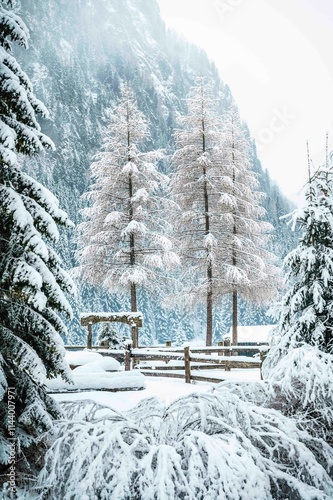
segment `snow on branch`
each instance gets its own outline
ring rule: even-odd
[[[74,403],[68,410],[74,419],[60,422],[53,436],[53,443],[46,456],[45,465],[38,479],[38,486],[55,498],[67,497],[72,499],[87,498],[160,498],[171,499],[176,498],[235,499],[276,498],[329,499],[333,493],[333,480],[328,476],[333,458],[333,450],[322,440],[314,438],[305,431],[299,430],[294,420],[284,416],[278,411],[262,407],[241,398],[241,394],[235,394],[226,386],[221,385],[215,394],[196,394],[180,399],[166,407],[159,401],[153,398],[142,401],[140,405],[122,415],[106,409],[104,415],[102,409],[89,402],[80,402],[75,413]],[[71,450],[70,461],[67,451]]]
[[[16,336],[14,331],[4,327],[2,331],[2,339],[5,346],[3,352],[7,357],[10,353],[14,362],[14,363],[27,373],[35,380],[43,384],[46,376],[46,369],[36,352],[27,342]]]
[[[8,38],[12,40],[17,42],[26,48],[28,47],[29,33],[27,28],[25,24],[20,17],[13,12],[8,11],[4,9],[2,5],[0,7],[0,23],[2,27],[2,38],[4,39]],[[9,47],[7,44],[6,46],[7,50]]]
[[[332,378],[333,368],[333,356],[322,351],[315,347],[306,344],[301,347],[292,349],[275,364],[272,360],[274,353],[269,353],[263,364],[262,369],[264,378],[270,381],[275,388],[279,387],[282,392],[288,401],[299,401],[303,409],[311,406],[317,409],[329,408],[333,406],[333,382]]]

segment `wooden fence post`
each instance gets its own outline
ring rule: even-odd
[[[229,347],[230,345],[230,339],[225,339],[223,343],[225,347]],[[230,351],[228,350],[224,350],[224,356],[228,356],[230,355]]]
[[[87,345],[87,349],[92,349],[92,323],[88,323],[88,330]]]
[[[263,380],[262,371],[262,365],[267,356],[268,352],[269,351],[260,351],[260,358],[261,362],[260,369],[260,379]]]
[[[138,348],[138,330],[137,326],[132,326],[131,331],[132,329],[132,334],[133,348]]]
[[[170,341],[166,341],[165,343],[166,347],[171,347],[172,346],[172,342]]]
[[[184,353],[185,371],[185,383],[190,383],[191,381],[191,377],[190,358],[190,349],[187,345],[187,347],[184,347]]]
[[[131,345],[127,345],[125,349],[124,358],[125,371],[130,371],[131,369]]]
[[[218,341],[218,346],[221,347],[225,344],[224,343],[223,341]],[[218,352],[218,356],[223,356],[223,350],[219,351]]]

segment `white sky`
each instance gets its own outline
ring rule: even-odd
[[[223,81],[229,85],[237,103],[242,117],[248,124],[252,135],[257,141],[259,158],[286,195],[297,201],[299,193],[307,178],[306,140],[309,140],[311,155],[316,165],[325,161],[325,134],[330,131],[330,143],[333,149],[333,0],[158,0],[162,16],[167,24],[192,42],[204,48],[219,69]]]

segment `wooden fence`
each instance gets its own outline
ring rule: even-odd
[[[93,350],[98,351],[101,355],[112,357],[125,364],[125,371],[140,367],[140,371],[145,375],[149,376],[175,378],[185,379],[186,384],[195,381],[220,382],[225,379],[218,377],[209,377],[194,373],[202,370],[212,370],[216,369],[228,371],[232,369],[242,369],[261,368],[262,362],[268,350],[268,346],[233,346],[227,344],[214,347],[192,347],[177,348],[168,347],[128,348],[124,350],[116,350],[104,348],[100,346],[93,346]],[[260,353],[260,358],[257,360],[249,357],[246,361],[238,359],[238,354],[249,353]],[[146,362],[148,361],[162,361],[166,365],[158,366],[150,366],[140,365],[140,362]],[[68,350],[82,350],[86,346],[64,346]],[[178,361],[180,364],[167,364],[171,361]],[[180,371],[185,373],[174,373]]]
[[[231,352],[235,353],[248,352],[249,350],[247,346],[231,346],[227,350],[220,347],[214,348],[192,348],[188,347],[173,349],[168,348],[167,352],[163,349],[127,349],[125,352],[125,371],[139,366],[141,361],[162,361],[166,363],[165,366],[152,367],[144,366],[140,367],[140,372],[148,376],[178,378],[185,378],[186,383],[193,381],[219,382],[225,379],[219,377],[210,377],[194,374],[196,371],[211,369],[222,369],[229,371],[236,368],[240,369],[261,368],[262,362],[268,348],[251,346],[251,351],[260,353],[260,359],[256,360],[252,358],[245,360],[237,359],[237,356],[230,356]],[[171,360],[183,362],[181,364],[169,366],[167,365]],[[173,373],[176,371],[184,371],[184,374],[178,373]],[[201,357],[199,353],[205,353]]]

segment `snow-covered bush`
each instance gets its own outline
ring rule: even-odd
[[[270,357],[264,362],[262,371],[269,384],[271,392],[270,405],[280,410],[286,415],[296,415],[299,425],[307,429],[315,435],[319,435],[332,445],[333,441],[333,356],[309,345],[305,346],[291,350],[275,365]]]
[[[267,375],[267,379],[275,386],[279,386],[287,398],[298,400],[303,408],[314,405],[318,408],[324,408],[333,403],[333,356],[323,352],[316,348],[309,346],[305,346],[291,350],[286,356],[282,358],[278,364],[269,369],[269,361],[263,365],[263,375]]]
[[[103,408],[91,402],[65,404],[64,409],[71,420],[61,421],[53,436],[54,442],[47,454],[45,464],[38,481],[41,498],[86,499],[216,499],[311,499],[330,499],[333,494],[333,482],[329,475],[332,471],[333,451],[322,439],[313,437],[307,431],[298,429],[296,421],[283,415],[278,411],[259,406],[249,401],[249,397],[241,398],[242,394],[233,392],[229,384],[221,384],[213,394],[195,394],[178,400],[167,407],[154,398],[145,400],[133,409],[121,415],[113,410]]]

